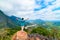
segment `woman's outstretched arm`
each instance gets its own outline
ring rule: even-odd
[[[26,20],[30,19],[28,18],[26,19],[24,20]]]

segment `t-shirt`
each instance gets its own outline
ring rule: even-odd
[[[25,20],[18,19],[18,22],[20,26],[25,26],[25,22],[26,24]]]

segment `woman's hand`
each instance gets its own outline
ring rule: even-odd
[[[26,19],[24,20],[26,20],[30,19],[28,18]]]
[[[18,18],[15,19],[18,20]]]

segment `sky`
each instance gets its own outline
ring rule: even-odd
[[[6,15],[10,16],[14,15],[14,16],[22,18],[22,17],[25,18],[29,18],[31,20],[39,19],[46,20],[58,20],[56,21],[60,20],[60,0],[0,0],[0,10],[2,10]]]

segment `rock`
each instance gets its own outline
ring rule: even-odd
[[[24,31],[19,31],[13,35],[12,40],[27,40],[28,38],[28,36],[26,32]]]
[[[38,34],[29,34],[29,39],[32,40],[48,40],[45,36]]]

